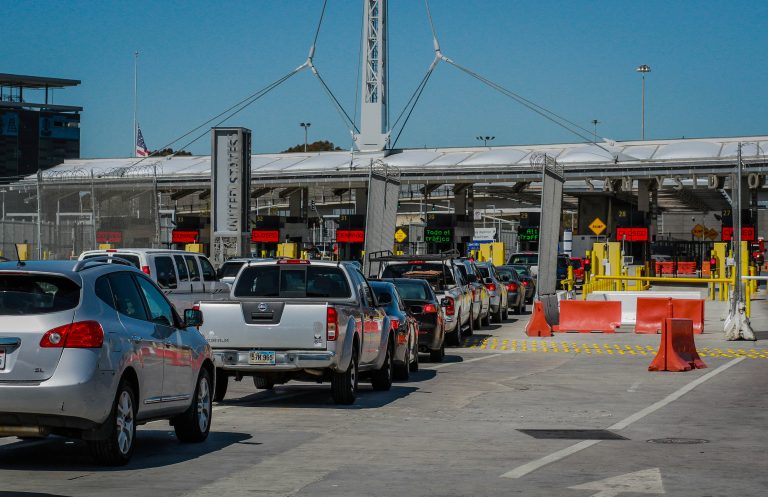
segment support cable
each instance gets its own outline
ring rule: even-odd
[[[393,124],[391,129],[394,130],[394,129],[407,110],[407,114],[391,146],[394,149],[422,94],[430,78],[440,59],[436,57],[433,61],[428,70],[401,113]]]

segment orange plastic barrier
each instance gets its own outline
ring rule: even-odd
[[[560,302],[560,324],[552,327],[553,331],[560,332],[574,331],[586,333],[594,331],[609,333],[614,333],[616,328],[620,327],[621,321],[621,301],[595,301],[565,300]]]
[[[533,306],[532,315],[526,326],[526,334],[529,336],[534,336],[547,337],[552,336],[552,328],[547,321],[544,313],[543,304],[541,301],[535,301]]]
[[[700,358],[696,349],[693,336],[693,323],[690,319],[670,318],[665,318],[663,322],[661,342],[656,356],[648,368],[649,371],[668,371],[679,372],[707,368],[706,364]]]
[[[684,274],[689,275],[696,274],[696,262],[679,262],[677,265],[677,274]]]
[[[661,330],[664,319],[669,317],[680,318],[686,318],[692,320],[694,333],[703,334],[704,314],[704,299],[648,298],[638,297],[637,302],[635,333],[642,333],[655,334]]]
[[[675,270],[675,262],[656,262],[655,270],[657,275],[661,276],[665,275],[670,275],[674,274]]]

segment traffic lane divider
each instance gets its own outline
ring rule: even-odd
[[[695,334],[702,334],[704,322],[704,299],[653,298],[637,297],[637,310],[635,328],[635,333],[642,334],[655,334],[660,332],[664,319],[669,317],[690,319],[693,323],[693,330]]]
[[[553,331],[560,332],[574,331],[584,333],[589,333],[594,331],[606,333],[614,333],[616,328],[621,326],[621,301],[598,301],[566,300],[560,302],[560,323],[552,327]]]
[[[546,319],[542,302],[537,300],[534,303],[531,317],[526,325],[525,331],[528,336],[548,337],[552,335],[552,328]]]
[[[695,346],[692,320],[681,318],[665,318],[662,327],[662,333],[660,346],[656,356],[648,367],[648,371],[663,371],[680,372],[706,368],[706,364],[701,360]]]

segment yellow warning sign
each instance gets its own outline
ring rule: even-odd
[[[695,236],[697,238],[702,238],[705,232],[705,228],[700,224],[696,224],[691,231],[691,234]]]
[[[711,240],[715,240],[717,239],[719,235],[717,230],[711,229],[709,229],[705,231],[704,236],[709,239]]]
[[[589,229],[596,235],[600,235],[606,228],[606,226],[603,221],[599,218],[595,218],[591,224],[589,225]]]
[[[398,228],[394,236],[396,242],[400,243],[404,242],[407,238],[407,234],[403,229],[399,228]]]

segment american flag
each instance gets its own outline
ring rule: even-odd
[[[149,151],[146,146],[140,127],[137,126],[137,132],[136,155],[138,157],[145,157],[149,156]]]

